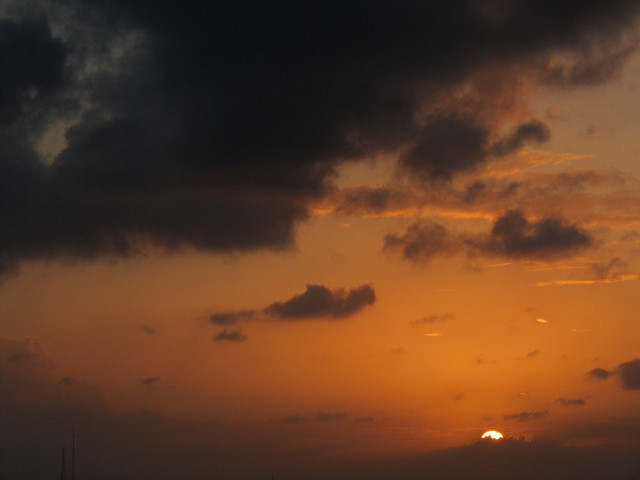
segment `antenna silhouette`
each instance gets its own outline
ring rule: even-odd
[[[75,480],[75,425],[73,425],[72,430],[72,461],[71,476],[72,480]]]
[[[66,472],[65,455],[65,447],[62,447],[61,475],[61,480],[67,480]]]

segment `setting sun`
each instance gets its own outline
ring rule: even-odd
[[[493,430],[484,433],[481,438],[489,438],[494,440],[498,440],[503,438],[503,436],[500,432]]]

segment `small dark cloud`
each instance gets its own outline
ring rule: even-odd
[[[244,342],[248,340],[248,337],[240,330],[233,329],[229,329],[225,328],[223,331],[216,335],[214,340],[217,342],[225,341],[234,342]]]
[[[605,279],[610,277],[612,270],[626,266],[626,262],[619,258],[620,257],[615,257],[606,263],[600,262],[601,263],[596,263],[591,266],[595,274],[597,279]]]
[[[578,398],[579,399],[571,399],[559,398],[556,400],[556,404],[557,403],[564,406],[581,406],[586,404],[586,401],[582,399]]]
[[[459,393],[454,396],[454,400],[459,401],[460,401],[466,398],[465,397],[464,393]]]
[[[372,304],[376,301],[375,290],[369,285],[362,285],[347,291],[343,288],[332,290],[323,285],[308,284],[305,292],[283,302],[276,302],[264,309],[265,315],[286,320],[292,320],[327,317],[334,318],[343,318],[356,313],[364,307]]]
[[[566,254],[587,246],[591,243],[590,237],[576,224],[568,225],[558,218],[548,217],[531,223],[520,210],[511,210],[496,220],[488,237],[474,246],[482,253],[502,255],[508,257],[524,257],[543,258]]]
[[[540,350],[536,349],[537,350],[532,351],[528,353],[527,353],[526,357],[527,359],[531,359],[536,357],[540,354]]]
[[[421,181],[448,180],[460,172],[472,169],[492,157],[499,157],[513,153],[529,143],[539,143],[549,140],[550,130],[543,122],[533,119],[516,127],[513,132],[493,143],[490,142],[491,128],[476,116],[453,114],[451,115],[432,115],[420,134],[417,142],[411,149],[400,157],[401,166]]]
[[[565,224],[560,218],[548,217],[532,222],[520,210],[512,210],[497,218],[488,234],[457,234],[448,232],[444,226],[433,222],[418,222],[408,227],[404,235],[387,234],[384,238],[383,251],[399,254],[404,258],[418,264],[427,262],[437,255],[448,255],[465,252],[470,255],[495,256],[510,258],[537,258],[542,259],[568,255],[592,244],[591,237],[576,224]]]
[[[618,371],[620,375],[622,383],[624,389],[629,390],[640,390],[640,359],[635,359],[628,362],[623,363],[618,367]]]
[[[550,131],[549,127],[539,120],[533,119],[528,122],[520,125],[508,136],[492,146],[493,153],[498,156],[506,155],[518,150],[528,143],[541,143],[547,141],[550,137]]]
[[[375,187],[363,185],[361,186],[342,189],[336,199],[337,203],[334,208],[334,212],[347,214],[378,213],[405,206],[410,198],[406,193],[400,190],[387,187]]]
[[[543,419],[549,416],[548,409],[543,411],[535,412],[528,412],[524,411],[516,414],[504,415],[503,418],[504,421],[509,421],[513,420],[519,422],[525,422],[538,420]]]
[[[304,419],[304,417],[299,415],[290,415],[282,419],[282,422],[288,425],[293,425],[301,423]]]
[[[37,357],[37,355],[33,353],[17,353],[8,357],[7,362],[17,362],[26,361]]]
[[[446,313],[444,314],[432,314],[422,317],[411,322],[412,325],[431,324],[438,322],[443,322],[454,318],[456,316],[452,313]]]
[[[403,355],[405,352],[405,348],[403,347],[396,347],[391,350],[391,353],[394,355]]]
[[[66,387],[70,387],[75,385],[77,382],[75,378],[69,377],[63,377],[58,383],[58,385]]]
[[[217,325],[235,325],[239,321],[249,319],[255,315],[255,310],[241,310],[243,311],[229,312],[223,312],[210,314],[209,319],[210,322]]]
[[[424,221],[426,222],[418,222],[408,227],[407,232],[403,235],[386,234],[384,238],[384,251],[394,253],[399,252],[402,257],[414,263],[425,263],[439,255],[454,253],[456,248],[454,237],[450,236],[445,227],[437,223]]]
[[[477,365],[483,365],[485,362],[484,358],[484,354],[479,354],[472,357],[472,362]]]
[[[316,413],[316,420],[320,422],[328,422],[336,420],[341,420],[345,418],[347,414],[341,413],[335,413],[321,412],[323,411]]]
[[[159,382],[160,381],[160,377],[146,377],[140,381],[140,385],[144,387],[151,388],[155,388]]]
[[[141,329],[144,333],[150,336],[152,336],[156,334],[157,332],[157,330],[153,327],[147,324],[146,324],[142,326]]]
[[[356,417],[354,418],[354,422],[359,423],[371,423],[375,422],[375,418],[371,416],[359,416],[361,417]]]
[[[587,375],[588,378],[596,380],[607,380],[613,373],[613,372],[600,368],[594,368],[594,369],[588,372]]]

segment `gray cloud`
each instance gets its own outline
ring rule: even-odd
[[[640,359],[635,359],[628,362],[619,365],[618,370],[622,380],[623,388],[629,390],[640,390]]]
[[[536,357],[540,354],[540,350],[536,349],[537,350],[532,351],[528,353],[527,353],[526,357],[527,359],[531,359]]]
[[[514,420],[518,422],[525,422],[538,420],[543,419],[549,416],[548,409],[543,411],[533,412],[528,412],[524,411],[519,413],[506,415],[503,416],[503,420],[506,421]]]
[[[249,339],[241,330],[233,329],[229,329],[225,328],[224,330],[215,336],[214,340],[217,342],[225,341],[234,342],[243,342]]]
[[[354,314],[366,306],[376,302],[375,290],[369,285],[362,285],[347,291],[343,289],[330,290],[326,286],[309,284],[304,293],[295,296],[284,302],[276,302],[265,308],[264,312],[269,316],[286,320],[291,320],[326,317],[333,318],[342,318]]]

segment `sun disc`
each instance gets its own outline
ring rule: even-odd
[[[492,430],[485,432],[482,436],[483,440],[485,438],[489,438],[494,440],[498,440],[503,438],[503,436],[500,432],[493,430]]]

